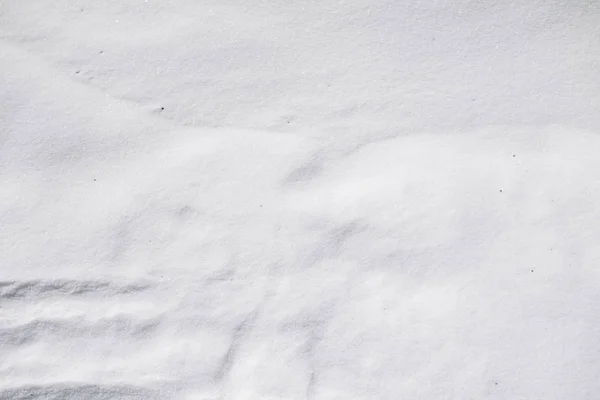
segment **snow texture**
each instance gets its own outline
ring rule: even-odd
[[[325,1],[207,0],[0,0],[0,399],[344,399],[492,399],[597,400],[600,387],[600,4],[596,1],[523,0]]]

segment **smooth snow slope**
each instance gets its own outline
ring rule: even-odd
[[[594,1],[350,1],[267,2],[263,1],[42,1],[0,0],[0,399],[597,399],[600,388],[600,178],[600,5]]]

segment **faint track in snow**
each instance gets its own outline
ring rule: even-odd
[[[232,337],[230,346],[216,372],[215,377],[216,381],[221,381],[227,377],[236,359],[236,357],[242,342],[247,333],[252,330],[260,312],[259,309],[255,310],[242,321],[235,329]]]
[[[141,399],[148,400],[161,398],[157,392],[144,388],[134,386],[81,384],[50,384],[52,385],[26,386],[18,387],[0,390],[0,400],[42,399],[49,400],[82,399],[116,399],[127,400]]]
[[[34,298],[38,300],[42,298],[59,295],[76,296],[85,296],[91,294],[99,294],[106,296],[135,293],[149,289],[152,285],[148,283],[133,283],[125,285],[120,285],[110,281],[94,280],[85,281],[79,280],[29,280],[27,281],[0,281],[0,300],[8,300],[27,299]]]
[[[41,398],[50,399],[92,398],[97,399],[147,399],[160,398],[154,391],[134,386],[147,379],[157,384],[166,379],[163,370],[153,370],[152,363],[141,369],[134,367],[143,363],[162,325],[166,304],[159,305],[154,294],[148,293],[157,286],[149,281],[129,281],[121,283],[109,280],[38,279],[34,280],[13,280],[0,282],[0,378],[0,400]],[[64,373],[47,375],[43,369],[61,371],[74,370],[75,381]],[[105,342],[112,342],[114,346],[106,347]],[[40,370],[40,359],[46,365]],[[31,358],[32,351],[40,356]]]
[[[24,324],[11,327],[0,330],[0,342],[4,345],[21,346],[43,339],[60,340],[69,337],[77,336],[82,337],[94,335],[110,336],[116,339],[142,338],[147,336],[153,332],[160,326],[160,319],[142,320],[128,316],[121,316],[117,318],[109,318],[94,322],[89,322],[82,318],[72,319],[38,320]]]

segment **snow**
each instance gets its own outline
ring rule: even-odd
[[[277,2],[257,1],[128,0],[95,2],[80,0],[37,1],[3,0],[0,9],[0,399],[596,399],[600,386],[600,272],[599,268],[600,205],[600,7],[596,1],[365,1]]]

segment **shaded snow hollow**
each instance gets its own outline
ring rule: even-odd
[[[595,400],[600,392],[600,112],[600,7],[596,1],[348,1],[303,2],[154,0],[86,1],[5,1],[0,2],[0,399],[563,399]]]

